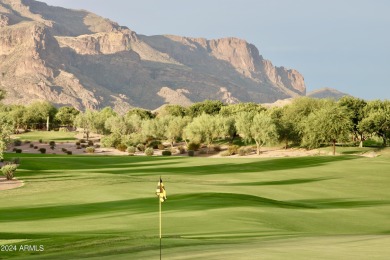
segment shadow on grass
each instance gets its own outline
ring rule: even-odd
[[[335,179],[337,178],[307,178],[305,179],[292,179],[275,181],[255,182],[235,183],[228,184],[224,184],[222,185],[229,186],[260,186],[287,185],[301,184],[308,183],[323,181],[328,180]]]
[[[296,209],[329,209],[371,207],[381,205],[389,205],[390,201],[368,201],[345,199],[327,199],[287,201],[275,200],[267,198],[244,194],[220,193],[196,193],[194,194],[183,194],[175,195],[169,198],[167,203],[164,203],[164,211],[190,211],[207,210],[237,207],[266,207]],[[157,199],[153,197],[149,198],[144,198],[105,202],[42,207],[20,208],[12,208],[0,209],[0,222],[12,222],[40,220],[81,216],[94,214],[115,213],[125,213],[129,214],[150,213],[156,211]]]

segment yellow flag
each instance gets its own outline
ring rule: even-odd
[[[157,185],[156,194],[158,198],[159,198],[161,202],[165,202],[163,201],[167,200],[166,191],[162,180],[161,177]]]

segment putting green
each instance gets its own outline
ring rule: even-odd
[[[0,259],[79,259],[83,258],[100,259],[159,259],[158,218],[158,201],[154,194],[158,179],[161,174],[168,194],[168,200],[163,205],[163,259],[378,259],[386,259],[390,253],[390,192],[390,156],[368,158],[349,155],[266,159],[168,157],[106,157],[35,155],[21,154],[21,166],[16,176],[25,181],[25,186],[17,189],[0,192],[0,244],[17,246],[17,252],[0,252]],[[33,246],[24,251],[18,249],[26,245]],[[33,251],[43,246],[43,251]]]

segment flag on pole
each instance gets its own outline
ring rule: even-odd
[[[158,198],[159,196],[160,201],[163,202],[167,199],[166,192],[162,179],[160,177],[160,179],[157,185],[156,194]]]

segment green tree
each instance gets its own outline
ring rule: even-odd
[[[383,146],[387,146],[387,138],[390,134],[390,101],[386,100],[386,101],[375,100],[367,103],[367,105],[364,109],[365,116],[359,124],[358,127],[360,131],[366,132],[371,134],[375,134],[379,136],[383,139]]]
[[[155,118],[155,116],[151,111],[143,109],[137,108],[132,108],[134,109],[130,109],[127,113],[126,116],[130,116],[134,114],[138,115],[141,119],[145,120],[147,119],[151,119]]]
[[[26,107],[26,112],[24,115],[24,122],[30,127],[34,129],[41,129],[45,127],[45,124],[48,131],[50,127],[49,123],[50,124],[53,124],[55,116],[57,112],[57,109],[50,103],[46,101],[42,102],[38,101],[31,104]]]
[[[254,112],[256,113],[267,110],[266,109],[266,108],[259,104],[258,104],[250,102],[246,103],[243,103],[231,104],[221,107],[221,109],[219,113],[223,116],[233,116],[242,112]]]
[[[285,149],[287,149],[289,145],[289,143],[296,143],[300,141],[300,135],[297,129],[294,125],[290,118],[288,117],[286,112],[288,108],[289,107],[286,106],[282,107],[276,107],[271,110],[271,115],[275,123],[278,135],[278,138],[279,142],[284,143],[285,147]]]
[[[269,144],[277,140],[277,133],[276,126],[270,114],[266,111],[263,111],[259,113],[251,112],[243,112],[239,114],[236,119],[236,123],[237,131],[240,135],[246,142],[250,142],[255,141],[257,148],[257,154],[259,155],[261,151],[261,147],[265,145],[265,144]]]
[[[184,131],[184,137],[189,139],[192,143],[206,143],[208,147],[208,153],[212,143],[218,136],[217,126],[216,124],[215,117],[211,115],[203,113],[201,116],[194,118],[192,122],[187,125]]]
[[[82,128],[85,136],[88,141],[89,139],[90,134],[95,128],[95,124],[97,113],[93,111],[89,110],[87,110],[83,113],[80,113],[80,114],[76,116],[75,121],[76,126]]]
[[[167,123],[166,131],[165,135],[167,139],[171,144],[172,148],[173,146],[175,141],[178,139],[183,137],[183,133],[184,129],[188,124],[191,120],[187,117],[175,116],[167,116],[166,115],[165,120]]]
[[[6,149],[10,139],[10,135],[12,132],[13,127],[12,126],[12,122],[10,122],[10,118],[4,113],[0,113],[0,159],[3,159],[3,154]],[[2,92],[0,89],[0,100],[2,100],[4,98],[5,92]]]
[[[186,116],[187,110],[185,107],[178,105],[165,105],[165,107],[160,111],[158,112],[159,116],[165,116],[170,115],[176,117],[182,117]]]
[[[343,96],[338,102],[338,104],[342,107],[346,109],[351,116],[351,120],[353,127],[352,129],[354,137],[360,141],[360,147],[363,147],[364,131],[362,131],[363,129],[358,127],[361,121],[363,120],[364,116],[364,108],[366,107],[367,103],[365,100],[349,96]]]
[[[215,115],[219,113],[221,109],[224,105],[221,101],[215,100],[205,100],[205,101],[197,103],[194,104],[189,107],[188,106],[187,113],[191,118],[197,117],[203,115],[201,114]]]
[[[73,107],[67,106],[66,106],[59,108],[58,111],[55,116],[55,120],[57,120],[60,124],[62,126],[73,126],[74,124],[75,119],[80,112],[81,111],[79,111]]]
[[[335,155],[336,149],[336,143],[339,142],[347,141],[349,137],[349,134],[352,128],[352,125],[348,111],[344,108],[340,107],[336,104],[332,103],[318,110],[314,111],[309,115],[305,121],[303,144],[308,147],[313,148],[319,147],[322,143],[331,143],[333,147],[333,155]]]

